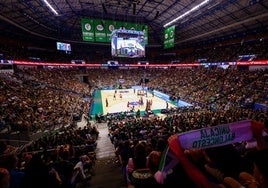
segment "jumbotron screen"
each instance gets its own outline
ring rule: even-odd
[[[114,57],[123,57],[134,58],[145,57],[145,39],[144,32],[140,31],[119,29],[120,30],[114,30],[111,35],[111,55]]]
[[[71,44],[67,43],[60,42],[56,42],[57,50],[67,51],[71,51]]]

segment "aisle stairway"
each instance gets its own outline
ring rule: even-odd
[[[123,178],[122,172],[121,171],[121,167],[118,163],[117,159],[114,152],[114,147],[109,138],[107,124],[105,123],[99,123],[95,125],[97,125],[99,132],[99,136],[97,140],[96,157],[97,158],[95,166],[95,172],[91,179],[91,180],[77,184],[77,188],[127,188],[127,186]],[[82,127],[84,126],[86,122],[79,122],[77,126]],[[90,122],[94,124],[96,122]]]
[[[97,142],[97,146],[96,151],[97,159],[105,158],[110,157],[114,157],[115,155],[114,151],[114,147],[109,138],[108,133],[107,123],[97,123],[94,121],[90,121],[91,126],[96,125],[99,131],[99,136]],[[83,115],[80,122],[77,123],[78,128],[82,128],[87,125],[87,122],[84,115]]]
[[[99,132],[99,137],[97,141],[97,146],[96,151],[97,159],[105,158],[110,157],[114,157],[115,155],[114,151],[114,147],[110,140],[109,136],[108,135],[108,131],[107,124],[105,123],[98,123],[97,125]]]

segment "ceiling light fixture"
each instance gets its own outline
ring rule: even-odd
[[[46,5],[55,15],[59,15],[59,14],[52,6],[47,0],[43,0],[43,1]]]
[[[199,9],[204,5],[208,3],[210,0],[204,0],[204,1],[194,7],[188,11],[181,15],[169,22],[164,25],[164,27],[166,27],[172,24],[180,19],[181,19],[194,11],[198,10]]]

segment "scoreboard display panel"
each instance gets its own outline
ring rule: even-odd
[[[112,32],[111,39],[111,53],[113,57],[125,57],[134,58],[145,57],[145,43],[146,43],[145,39],[144,32],[140,31],[119,29],[120,30],[115,30]]]

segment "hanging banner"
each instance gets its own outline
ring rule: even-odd
[[[131,30],[142,31],[144,32],[145,39],[145,43],[148,44],[148,26],[146,25],[135,23],[126,22],[120,21],[107,20],[99,19],[90,19],[85,18],[81,19],[83,41],[96,42],[103,42],[110,43],[111,41],[111,37],[112,31],[116,30],[117,29]]]
[[[82,29],[82,33],[83,41],[88,41],[93,42],[95,41],[94,30],[94,20],[90,19],[82,19],[81,22]]]
[[[138,31],[143,31],[144,33],[145,39],[145,43],[147,46],[148,42],[148,26],[146,25],[138,25],[137,28]]]
[[[147,45],[149,41],[149,37],[148,32],[149,34],[148,26],[146,25],[144,25],[144,29],[142,31],[144,32],[145,36],[146,45]]]
[[[126,29],[129,30],[138,30],[137,27],[138,29],[137,24],[133,23],[127,23],[126,25]]]
[[[126,29],[126,24],[127,26],[126,22],[118,21],[116,21],[115,28],[116,29]]]
[[[175,26],[171,26],[171,27],[165,29],[164,32],[164,49],[170,48],[174,47],[175,35]]]
[[[117,21],[107,20],[106,19],[105,24],[107,38],[107,42],[111,42],[111,33],[115,30],[116,22]]]
[[[99,19],[95,19],[94,21],[95,29],[95,41],[98,42],[107,42],[107,38],[106,29],[105,24],[106,26],[106,21],[104,20]]]

